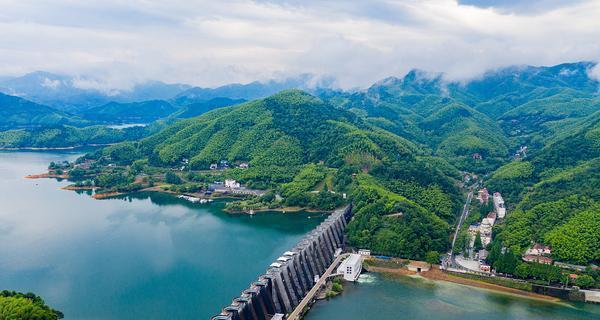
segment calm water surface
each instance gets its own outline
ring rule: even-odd
[[[343,294],[331,300],[317,303],[304,320],[385,320],[408,319],[443,320],[469,320],[474,319],[497,320],[511,319],[584,320],[600,319],[600,306],[587,304],[570,305],[553,303],[507,295],[446,282],[437,282],[406,277],[393,278],[378,274],[363,274],[357,283],[346,284]]]
[[[155,193],[110,200],[95,200],[86,195],[58,189],[68,183],[48,179],[32,180],[22,178],[27,174],[43,172],[50,161],[74,160],[79,154],[64,152],[0,152],[0,289],[36,292],[52,306],[64,312],[67,319],[206,319],[217,312],[262,273],[271,262],[288,249],[325,217],[320,214],[285,214],[269,213],[252,216],[227,214],[222,211],[223,203],[213,203],[208,205],[192,204],[174,197]]]

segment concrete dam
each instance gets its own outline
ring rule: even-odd
[[[266,273],[262,275],[237,297],[217,315],[213,316],[211,320],[270,320],[276,313],[287,314],[293,311],[312,287],[316,279],[323,275],[328,267],[334,262],[336,250],[344,246],[344,231],[352,215],[352,205],[335,211],[319,225],[305,236],[297,245],[285,253],[269,266]]]

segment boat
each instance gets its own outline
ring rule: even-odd
[[[255,213],[253,209],[252,208],[249,212],[250,215],[254,215]]]
[[[180,199],[186,200],[192,203],[199,203],[197,202],[204,204],[209,202],[209,200],[205,199],[199,199],[201,198],[187,196],[183,194],[176,197]]]

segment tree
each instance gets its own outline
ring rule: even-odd
[[[476,236],[475,237],[474,244],[474,248],[475,250],[479,250],[483,248],[483,246],[481,238],[480,232],[477,232]]]
[[[65,316],[60,311],[54,310],[47,306],[42,298],[32,293],[27,293],[25,294],[13,291],[3,290],[5,291],[0,292],[0,319],[17,319],[40,320],[54,320],[61,319]]]
[[[85,175],[86,174],[85,170],[84,170],[80,168],[74,168],[69,171],[69,178],[76,180],[78,180],[82,179]]]
[[[436,251],[428,251],[426,254],[425,261],[431,264],[436,264],[440,262],[440,254]]]
[[[583,288],[588,288],[595,287],[595,281],[593,277],[583,274],[585,275],[579,275],[576,280],[575,283],[578,287]]]
[[[170,171],[165,174],[165,182],[169,184],[181,184],[182,182],[181,178],[176,174]]]
[[[530,275],[530,269],[529,265],[525,263],[521,263],[515,268],[514,275],[518,277],[524,279],[528,278]]]

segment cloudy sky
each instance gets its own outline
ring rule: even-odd
[[[448,78],[461,80],[476,77],[486,70],[514,64],[548,65],[571,61],[600,61],[600,0],[565,1],[561,0],[466,0],[462,1],[446,0],[366,0],[214,1],[173,0],[169,1],[135,0],[122,1],[110,0],[0,0],[0,76],[18,75],[37,70],[96,77],[100,87],[125,88],[135,83],[150,79],[206,86],[215,86],[227,83],[278,78],[304,73],[335,77],[337,85],[343,88],[363,87],[388,76],[400,76],[413,68],[446,73]]]

